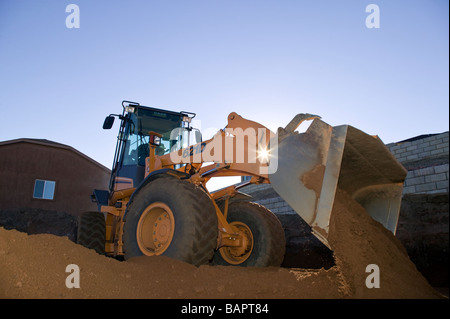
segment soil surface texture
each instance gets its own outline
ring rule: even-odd
[[[0,229],[0,298],[185,298],[254,299],[259,298],[276,299],[327,298],[443,298],[440,294],[432,288],[410,260],[404,248],[392,233],[370,217],[361,206],[351,199],[346,193],[338,191],[330,224],[329,243],[333,250],[336,265],[328,269],[256,268],[205,265],[198,267],[162,256],[152,257],[136,257],[124,262],[102,255],[74,243],[67,238],[48,234],[29,235],[15,230]],[[69,269],[66,273],[66,267],[72,264],[79,266],[79,288],[67,288],[66,281],[74,275]],[[379,288],[367,288],[366,281],[372,282],[373,268],[366,272],[367,265],[376,265],[379,271]]]

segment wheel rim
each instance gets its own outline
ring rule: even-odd
[[[230,264],[235,265],[241,264],[249,258],[252,252],[253,248],[253,235],[249,227],[245,223],[239,222],[233,222],[229,224],[241,235],[243,243],[238,247],[223,247],[219,249],[219,251],[223,259]]]
[[[138,223],[137,232],[137,242],[139,247],[143,254],[149,256],[160,255],[166,251],[170,245],[172,241],[175,228],[174,216],[170,208],[166,204],[159,202],[155,202],[147,207],[141,215]]]

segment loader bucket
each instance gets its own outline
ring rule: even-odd
[[[294,131],[298,125],[290,123],[285,129],[280,128],[277,133],[278,143],[277,149],[278,163],[278,169],[268,176],[275,191],[294,209],[301,218],[311,226],[314,235],[330,248],[327,240],[331,215],[337,188],[344,190],[365,208],[369,215],[395,234],[398,219],[404,181],[407,171],[395,158],[388,149],[378,137],[371,136],[349,125],[345,125],[333,127],[314,116],[314,120],[304,134]]]

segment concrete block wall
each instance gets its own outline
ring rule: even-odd
[[[271,185],[267,184],[263,184],[259,185],[254,184],[245,187],[241,189],[242,192],[248,194],[252,196],[252,201],[261,205],[267,208],[276,214],[296,214],[294,210],[290,207],[288,203],[286,202],[273,190]]]
[[[289,204],[279,197],[275,197],[273,198],[265,199],[254,201],[257,203],[264,206],[276,214],[284,214],[295,213],[293,209],[289,206]]]
[[[395,143],[387,144],[387,146],[400,163],[402,163],[408,171],[404,186],[404,194],[426,194],[449,193],[449,131],[444,133],[418,137],[404,141]]]
[[[408,140],[387,145],[391,152],[408,171],[404,186],[404,193],[397,231],[397,236],[405,247],[412,260],[429,282],[438,287],[448,287],[448,202],[449,180],[449,131],[444,133],[417,137]],[[252,200],[266,207],[276,214],[285,231],[286,241],[286,254],[282,266],[289,267],[312,268],[328,267],[333,264],[332,254],[311,234],[309,227],[277,193],[272,189],[271,185],[249,185],[240,190],[254,197]]]
[[[400,162],[408,162],[421,159],[426,158],[436,157],[442,155],[449,154],[449,132],[443,132],[445,133],[429,135],[422,138],[414,138],[401,142],[387,144],[388,147]]]
[[[408,171],[404,186],[404,194],[432,194],[449,193],[449,131],[443,133],[416,137],[405,141],[387,144],[391,152]],[[243,192],[252,195],[256,195],[254,201],[266,207],[277,214],[281,214],[294,213],[293,209],[282,199],[275,192],[270,192],[271,185],[251,185],[242,189]],[[254,193],[261,193],[265,196],[260,196]]]

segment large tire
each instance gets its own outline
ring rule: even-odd
[[[238,229],[251,233],[252,241],[251,253],[249,248],[247,253],[240,256],[233,255],[233,248],[227,247],[223,247],[216,251],[213,262],[218,265],[231,265],[251,267],[261,267],[280,266],[284,257],[286,244],[284,231],[278,218],[269,210],[258,204],[250,202],[234,202],[229,205],[227,216],[227,221],[232,225],[236,225]]]
[[[94,249],[97,253],[101,254],[105,254],[105,243],[106,233],[105,218],[103,214],[99,212],[86,212],[78,217],[77,243],[81,245],[90,249]]]
[[[153,256],[158,255],[166,256],[193,264],[197,266],[207,263],[212,259],[217,241],[217,219],[214,206],[209,196],[201,188],[190,183],[171,176],[162,176],[142,187],[134,197],[128,208],[124,225],[123,244],[125,259],[143,255]]]

